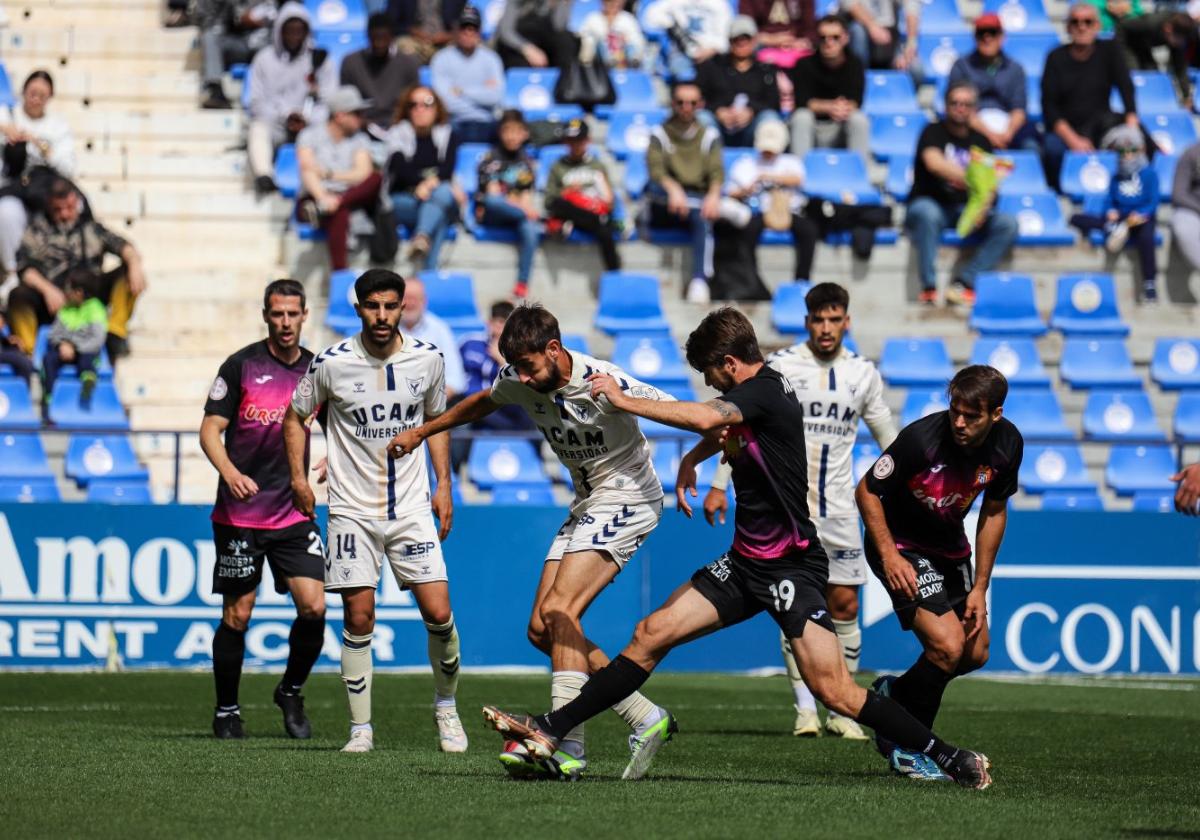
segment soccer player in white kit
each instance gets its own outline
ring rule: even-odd
[[[808,341],[768,355],[766,363],[784,375],[795,390],[805,414],[805,437],[809,471],[809,508],[821,542],[829,558],[828,605],[848,669],[857,673],[861,651],[861,630],[858,619],[860,586],[867,581],[859,519],[854,499],[853,450],[861,417],[882,449],[886,449],[898,434],[895,422],[883,399],[883,384],[875,364],[844,347],[843,339],[850,326],[848,292],[841,286],[828,282],[815,285],[806,296]],[[822,731],[814,697],[804,683],[789,645],[783,640],[783,656],[795,695],[797,716],[792,730],[795,736],[817,736]],[[729,476],[729,466],[721,464],[703,506],[710,525],[718,515],[723,523],[728,503],[725,490]],[[867,736],[853,719],[829,712],[825,725],[827,734],[863,741]]]
[[[370,648],[374,627],[375,593],[385,557],[398,583],[412,592],[428,632],[428,651],[435,682],[434,715],[443,752],[465,752],[468,742],[454,703],[460,663],[459,640],[452,614],[441,542],[450,532],[452,509],[448,434],[429,438],[429,450],[439,484],[432,498],[424,454],[401,463],[387,456],[386,444],[397,432],[417,426],[445,411],[444,362],[439,348],[398,332],[405,281],[391,270],[371,269],[355,281],[356,310],[362,320],[362,332],[317,354],[296,387],[283,424],[295,505],[305,515],[314,516],[314,496],[304,471],[302,423],[323,405],[327,406],[329,509],[325,569],[325,590],[340,592],[345,607],[341,671],[350,707],[351,736],[343,752],[368,752],[374,747],[371,720],[372,657]],[[433,514],[438,516],[442,528],[434,527]]]
[[[661,518],[664,492],[652,466],[648,444],[634,416],[616,410],[606,398],[593,396],[587,377],[599,372],[613,376],[627,392],[642,399],[673,400],[672,396],[636,380],[611,363],[563,349],[558,323],[552,314],[538,305],[523,305],[510,314],[498,343],[508,365],[499,372],[493,386],[470,396],[436,419],[397,436],[388,447],[398,458],[415,450],[424,438],[475,421],[510,403],[524,407],[561,462],[569,468],[576,492],[569,515],[551,544],[537,589],[528,634],[530,641],[552,658],[552,706],[557,709],[576,697],[591,673],[607,664],[609,658],[584,636],[580,618],[593,600],[617,575]],[[632,757],[624,778],[633,778],[634,758],[650,743],[654,750],[674,733],[675,718],[636,691],[613,708],[633,730],[629,740]],[[576,779],[586,768],[583,726],[566,735],[549,765],[538,764],[519,743],[510,744],[499,758],[512,776],[532,776],[550,772],[563,779]]]

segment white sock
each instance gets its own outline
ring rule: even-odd
[[[797,707],[802,710],[816,711],[816,702],[814,697],[807,687],[803,680],[788,639],[781,634],[781,648],[789,680],[792,686],[795,697]]]
[[[454,706],[460,667],[460,643],[452,614],[448,621],[441,625],[425,623],[428,635],[427,644],[428,655],[434,677],[435,689],[435,705],[439,707]]]
[[[635,733],[639,734],[659,720],[663,711],[639,692],[635,692],[611,707],[613,711],[617,713]]]
[[[351,737],[358,731],[364,731],[369,734],[373,733],[373,729],[372,724],[368,723],[362,724],[352,724],[351,729]]]
[[[559,709],[577,697],[588,678],[587,674],[574,671],[557,671],[552,674],[552,710]],[[565,735],[560,741],[560,749],[578,759],[584,756],[584,740],[585,726],[580,724]]]
[[[371,691],[373,670],[370,645],[374,634],[369,633],[361,636],[357,636],[344,631],[341,655],[341,677],[346,687],[352,726],[356,725],[369,724],[371,717]]]

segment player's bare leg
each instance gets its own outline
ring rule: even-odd
[[[371,649],[375,618],[375,588],[358,587],[341,590],[344,612],[344,625],[341,658],[341,677],[346,687],[350,713],[351,733],[349,741],[343,748],[343,752],[367,752],[373,749],[373,732],[371,724],[371,691],[373,671]]]
[[[825,590],[828,607],[847,668],[851,674],[857,673],[861,652],[861,630],[858,622],[859,600],[859,586],[830,583]],[[795,697],[797,714],[793,727],[793,735],[801,737],[814,737],[820,734],[821,728],[814,696],[802,679],[788,640],[781,634],[781,643],[785,664]],[[868,740],[867,736],[852,719],[830,711],[824,727],[829,734],[849,740]]]
[[[439,748],[446,752],[465,752],[469,743],[456,709],[456,695],[460,665],[460,643],[451,608],[448,585],[444,580],[410,585],[410,587],[428,632],[428,655],[435,682],[434,717],[439,733]]]
[[[241,595],[227,594],[223,597],[222,618],[213,638],[212,653],[214,678],[216,689],[216,706],[213,722],[214,735],[221,739],[239,739],[245,737],[238,699],[238,690],[244,660],[245,634],[256,598],[255,589]]]
[[[322,580],[304,577],[290,577],[287,583],[297,609],[297,616],[289,634],[289,655],[283,677],[274,692],[274,702],[282,711],[285,730],[293,738],[306,739],[311,736],[311,726],[305,714],[301,690],[321,652],[323,644],[325,623],[325,594]]]

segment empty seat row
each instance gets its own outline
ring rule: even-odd
[[[72,377],[62,377],[55,384],[51,396],[48,414],[51,423],[61,429],[101,429],[124,430],[129,428],[128,419],[112,381],[102,378],[96,384],[88,408],[83,408],[80,403],[81,381]],[[41,413],[34,403],[28,387],[22,379],[0,373],[0,429],[16,429],[36,430],[42,426]]]

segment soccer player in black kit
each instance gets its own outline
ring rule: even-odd
[[[1006,378],[992,366],[976,365],[961,369],[948,385],[949,409],[925,417],[905,427],[856,487],[856,501],[866,528],[865,554],[869,567],[888,590],[902,628],[916,633],[924,652],[904,675],[879,677],[872,689],[895,700],[927,727],[933,726],[946,686],[955,677],[982,667],[988,659],[989,633],[986,618],[986,593],[1006,525],[1008,498],[1016,492],[1024,441],[1015,425],[1001,415],[1008,388]],[[895,771],[919,779],[946,779],[945,773],[925,756],[898,747],[878,731],[876,743]],[[963,520],[981,492],[983,499],[976,530],[974,571]]]
[[[730,464],[738,501],[732,549],[693,574],[658,610],[639,622],[629,646],[605,667],[593,673],[577,698],[558,710],[536,717],[485,707],[484,718],[497,730],[521,741],[537,757],[551,756],[564,734],[639,688],[672,648],[767,611],[789,640],[806,684],[827,707],[867,725],[904,747],[926,754],[963,786],[982,789],[991,784],[986,756],[946,744],[891,699],[859,688],[848,672],[825,602],[828,561],[807,510],[807,471],[802,409],[787,379],[765,364],[750,321],[728,306],[709,314],[689,337],[686,347],[687,360],[723,397],[707,402],[657,402],[628,396],[614,379],[604,374],[592,375],[593,395],[604,395],[615,408],[705,436],[680,462],[676,495],[681,510],[691,518],[687,494],[696,497],[696,465],[722,451]],[[634,758],[645,770],[663,738]]]

